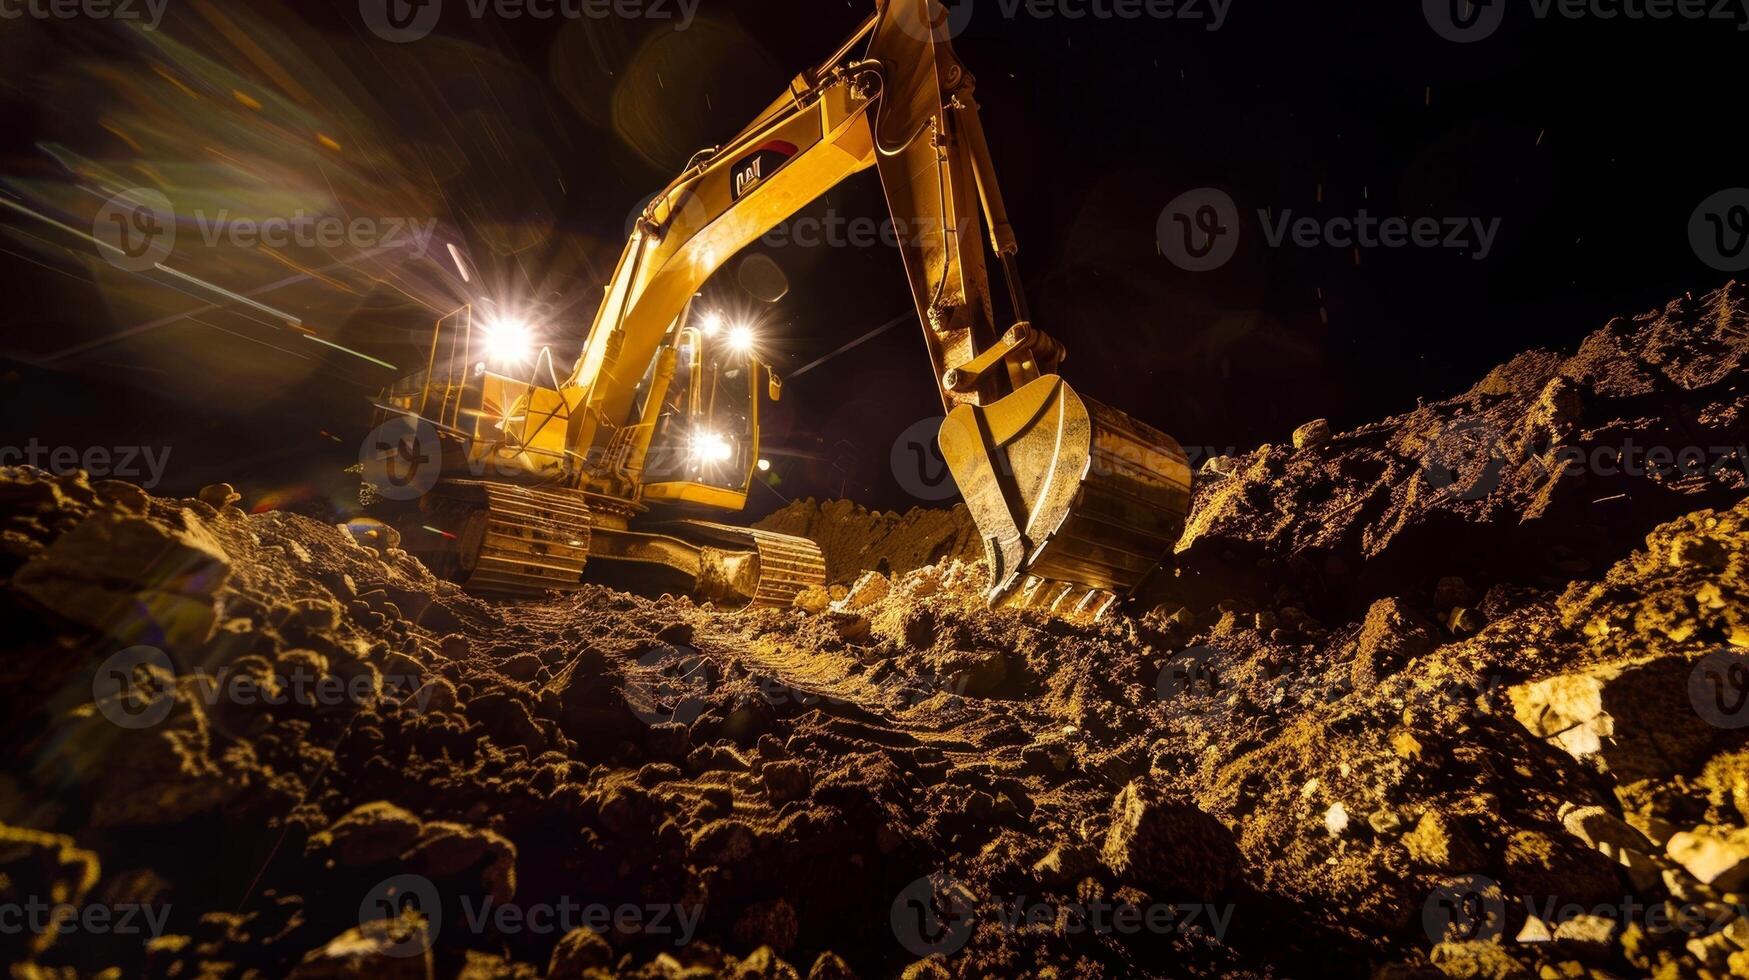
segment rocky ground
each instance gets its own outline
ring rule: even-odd
[[[836,585],[782,611],[726,611],[605,591],[521,604],[482,603],[437,580],[404,552],[374,550],[346,529],[288,513],[246,514],[223,486],[186,500],[155,499],[127,484],[0,470],[1,715],[0,950],[18,975],[549,977],[1720,976],[1749,974],[1749,559],[1744,288],[1733,286],[1597,329],[1570,354],[1528,351],[1460,395],[1348,433],[1309,423],[1289,443],[1207,463],[1179,558],[1128,611],[1088,625],[980,606],[983,573],[963,511],[872,514],[845,502],[796,504],[766,524],[823,541]]]

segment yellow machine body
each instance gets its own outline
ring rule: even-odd
[[[1178,443],[1118,411],[1080,397],[1056,374],[1063,348],[1030,322],[1015,263],[1017,249],[979,121],[974,84],[941,33],[945,13],[935,0],[879,0],[873,16],[822,65],[801,75],[734,139],[700,153],[638,218],[576,363],[561,375],[546,350],[519,376],[491,366],[471,310],[439,322],[428,369],[385,392],[382,415],[430,422],[444,442],[442,480],[419,503],[427,556],[473,587],[473,570],[522,561],[533,571],[519,579],[499,568],[486,577],[488,592],[573,587],[596,562],[713,595],[777,605],[825,576],[812,543],[697,520],[646,525],[649,508],[683,504],[733,511],[743,508],[758,459],[760,398],[777,395],[779,380],[753,349],[725,342],[694,304],[708,278],[739,252],[850,175],[876,168],[895,224],[908,230],[898,244],[947,416],[941,436],[942,451],[983,536],[992,571],[991,600],[1042,605],[1065,615],[1095,615],[1132,588],[1170,551],[1182,528],[1190,494],[1190,471]],[[998,330],[990,294],[986,244],[1004,272],[1015,323]]]

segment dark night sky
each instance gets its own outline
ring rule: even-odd
[[[1462,389],[1496,363],[1529,346],[1569,346],[1602,322],[1726,280],[1690,249],[1688,218],[1706,196],[1748,183],[1739,134],[1749,36],[1728,21],[1537,20],[1516,4],[1495,36],[1465,45],[1439,38],[1416,3],[1345,5],[1234,0],[1219,31],[1198,20],[1007,19],[998,0],[980,0],[955,49],[971,69],[1015,227],[1035,320],[1069,347],[1068,380],[1197,447],[1253,447],[1319,415],[1348,428]],[[270,91],[322,74],[355,99],[345,126],[429,160],[441,155],[444,214],[479,251],[540,213],[549,233],[519,261],[561,270],[568,296],[596,294],[618,253],[628,213],[697,147],[727,139],[797,71],[825,56],[867,11],[865,0],[702,0],[702,28],[661,39],[663,24],[472,21],[454,0],[434,38],[392,46],[367,33],[351,0],[309,4],[224,4],[267,57],[226,59],[239,75]],[[388,375],[326,350],[296,360],[295,381],[264,385],[257,379],[293,362],[238,336],[262,328],[215,312],[181,320],[197,299],[106,285],[99,299],[82,259],[59,246],[34,250],[10,233],[3,251],[6,443],[173,445],[166,490],[225,478],[252,492],[335,484],[365,428],[365,399]],[[880,507],[910,504],[887,465],[895,436],[938,409],[917,327],[908,323],[790,383],[773,425],[774,448],[821,458],[778,456],[784,496],[845,492]],[[38,145],[46,140],[115,165],[129,155],[103,121],[129,118],[131,86],[156,83],[137,50],[106,35],[108,24],[0,24],[0,52],[10,60],[0,172],[14,179],[55,179]],[[796,288],[771,317],[779,371],[792,371],[909,308],[898,258],[891,249],[802,249],[772,249]],[[1255,213],[1262,208],[1320,217],[1355,215],[1498,219],[1498,236],[1485,260],[1456,250],[1268,247]],[[1155,226],[1169,200],[1200,186],[1225,190],[1241,212],[1238,253],[1216,272],[1185,272],[1158,253]],[[344,308],[339,337],[383,355],[423,317],[366,288],[278,297],[292,312]],[[608,111],[652,44],[669,72],[634,105],[669,107],[666,127]],[[236,47],[199,3],[171,3],[164,34],[200,46]],[[814,213],[879,217],[879,188],[871,174],[815,205]],[[162,317],[175,322],[139,337],[42,362],[44,352]],[[470,115],[501,115],[516,138],[484,155],[463,136]],[[59,83],[74,61],[112,60],[126,84]],[[260,267],[211,259],[212,276],[239,290],[275,275]],[[435,93],[454,115],[433,121],[409,107]],[[311,56],[300,72],[271,72],[301,50]],[[591,309],[568,311],[578,341]],[[767,511],[778,497],[758,491],[752,506]]]

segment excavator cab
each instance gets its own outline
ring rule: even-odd
[[[761,379],[774,377],[756,353],[753,326],[714,310],[688,316],[688,325],[671,332],[672,341],[657,352],[657,362],[670,355],[675,363],[660,407],[654,411],[653,432],[642,475],[644,499],[651,502],[693,503],[728,509],[741,509],[759,464],[759,411],[762,394]],[[661,366],[653,362],[644,399],[655,396],[653,380]],[[653,407],[646,403],[641,409],[648,418]],[[775,384],[763,386],[775,393]]]

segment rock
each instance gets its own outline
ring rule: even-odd
[[[729,980],[800,980],[799,975],[792,966],[780,958],[774,950],[767,946],[760,946],[745,958],[733,963],[732,968],[722,974]]]
[[[773,802],[782,803],[806,798],[810,788],[810,775],[800,762],[784,760],[765,763],[760,772],[760,779]],[[778,946],[781,952],[788,947]]]
[[[851,587],[843,599],[834,604],[837,611],[844,612],[853,612],[875,604],[888,596],[891,584],[887,577],[877,572],[870,571],[863,574]]]
[[[1429,867],[1452,872],[1472,870],[1481,863],[1482,856],[1479,850],[1457,823],[1438,810],[1429,810],[1421,816],[1412,830],[1401,838],[1412,860]]]
[[[1566,830],[1626,869],[1636,888],[1644,890],[1660,881],[1659,868],[1651,856],[1659,849],[1640,832],[1600,805],[1568,809],[1561,818]]]
[[[1394,836],[1401,832],[1405,824],[1403,818],[1395,811],[1388,809],[1372,812],[1368,818],[1368,824],[1375,834],[1382,836]]]
[[[1529,980],[1533,975],[1526,967],[1518,963],[1503,946],[1495,942],[1474,940],[1465,942],[1446,942],[1437,944],[1430,953],[1429,960],[1441,973],[1456,980]]]
[[[792,603],[794,607],[810,613],[817,614],[824,612],[830,605],[832,601],[830,596],[824,588],[819,586],[810,586],[797,593]]]
[[[1292,442],[1295,450],[1315,449],[1328,444],[1331,439],[1330,425],[1326,419],[1315,419],[1296,428],[1292,435]]]
[[[215,597],[230,575],[230,562],[215,538],[190,516],[181,529],[159,519],[98,512],[84,520],[16,572],[12,587],[55,613],[129,644],[146,642],[173,647],[193,647],[212,636],[218,617]]]
[[[655,638],[662,642],[677,646],[684,646],[690,644],[695,634],[695,630],[691,623],[677,621],[662,626],[655,634]]]
[[[555,946],[550,956],[546,975],[549,980],[583,980],[586,970],[612,971],[615,957],[612,947],[604,937],[589,928],[575,928],[566,933]]]
[[[1690,939],[1686,942],[1686,947],[1690,954],[1704,966],[1713,969],[1721,968],[1739,948],[1725,933],[1715,933],[1707,936]]]
[[[1128,783],[1113,801],[1110,826],[1101,851],[1102,862],[1123,880],[1141,887],[1160,901],[1209,900],[1227,890],[1240,863],[1240,854],[1227,827],[1189,802],[1170,798],[1147,778]]]
[[[323,946],[309,952],[288,974],[293,980],[428,980],[432,975],[431,938],[424,918],[405,911],[399,919],[375,920],[347,931]]]
[[[367,867],[397,859],[412,848],[422,830],[422,821],[415,815],[387,801],[376,801],[356,807],[324,830],[312,835],[305,845],[307,854],[323,854],[344,867]]]
[[[1609,662],[1511,687],[1508,691],[1516,720],[1535,736],[1546,739],[1570,755],[1627,783],[1696,768],[1707,758],[1718,732],[1699,716],[1691,704],[1688,686],[1693,664],[1678,656],[1651,656]]]
[[[1088,849],[1074,843],[1065,843],[1054,847],[1031,866],[1032,874],[1044,885],[1065,885],[1073,883],[1092,871],[1098,863],[1094,855]]]
[[[242,495],[236,491],[234,487],[226,482],[204,486],[198,493],[198,499],[217,510],[222,510],[226,507],[234,504],[242,499]]]
[[[690,729],[685,725],[675,722],[662,722],[651,726],[646,742],[647,748],[651,756],[658,759],[675,761],[684,759],[689,751]]]
[[[824,951],[817,957],[807,975],[807,980],[857,980],[856,975],[842,958],[830,951]]]
[[[1332,837],[1341,837],[1346,833],[1350,820],[1346,809],[1342,803],[1336,802],[1331,805],[1324,814],[1323,823],[1327,834]]]
[[[1554,937],[1557,942],[1572,948],[1574,953],[1590,958],[1604,958],[1612,951],[1617,925],[1616,921],[1602,916],[1591,914],[1580,914],[1559,923],[1555,930]]]
[[[1432,650],[1436,644],[1433,630],[1427,621],[1398,598],[1390,597],[1374,601],[1363,622],[1351,675],[1356,687],[1364,690],[1375,685],[1381,680],[1398,672],[1412,660]]]
[[[1749,828],[1724,828],[1702,825],[1670,837],[1666,847],[1667,855],[1700,882],[1720,892],[1736,891],[1749,880]]]

